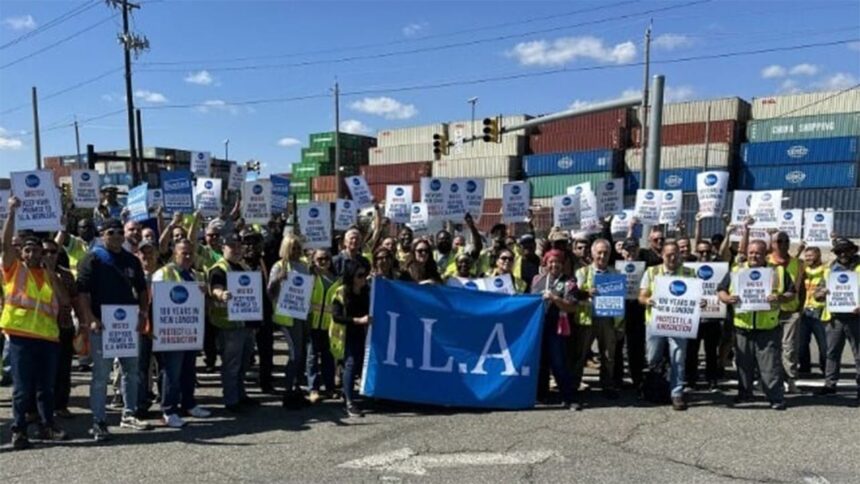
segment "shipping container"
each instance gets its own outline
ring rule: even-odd
[[[298,179],[308,179],[317,176],[325,176],[334,174],[334,164],[324,163],[326,164],[306,163],[296,163],[292,167],[292,177]],[[340,171],[342,176],[351,176],[357,174],[360,168],[356,165],[343,164]]]
[[[312,196],[312,200],[320,202],[334,202],[338,199],[335,192],[326,192],[320,193],[314,192]]]
[[[417,162],[426,162],[434,160],[434,150],[432,140],[420,144],[385,146],[376,147],[369,150],[369,165],[386,165]]]
[[[546,197],[542,198],[531,198],[531,205],[534,206],[552,208],[553,206],[553,197]]]
[[[303,148],[301,151],[301,161],[304,163],[333,164],[335,161],[335,148]],[[357,150],[341,148],[340,164],[355,164],[360,165],[367,164],[368,160],[368,154],[367,149]]]
[[[743,167],[739,170],[738,189],[751,190],[786,189],[819,188],[836,188],[855,187],[857,183],[857,165],[854,161],[849,163],[818,163],[798,165],[776,166],[761,166]]]
[[[45,169],[51,169],[62,165],[62,157],[56,156],[49,157],[43,157],[43,165]]]
[[[579,151],[530,155],[523,158],[523,173],[528,177],[561,174],[570,174],[592,172],[618,172],[622,167],[624,152],[619,150],[593,150],[589,151]]]
[[[754,98],[752,100],[752,118],[757,120],[781,117],[792,117],[840,113],[850,113],[860,111],[860,88],[855,87],[849,90],[839,91],[826,91]]]
[[[793,117],[751,121],[747,125],[747,137],[750,142],[763,142],[840,137],[855,137],[860,136],[860,113],[843,113],[841,114],[825,114],[814,116]]]
[[[377,133],[377,146],[382,148],[405,145],[425,145],[432,146],[433,138],[433,134],[443,134],[447,128],[447,125],[442,123],[436,123],[429,125],[410,127],[381,131]],[[426,158],[422,160],[406,160],[409,161],[426,161],[433,158]]]
[[[724,98],[664,104],[662,116],[662,125],[670,125],[679,124],[711,122],[729,120],[744,122],[750,118],[750,104],[746,101],[737,97]],[[641,126],[641,114],[639,109],[633,109],[634,126]]]
[[[581,151],[601,149],[621,149],[626,147],[629,141],[628,130],[621,128],[583,131],[572,133],[559,133],[537,134],[529,136],[530,151],[535,154],[563,152],[568,151]]]
[[[310,179],[292,179],[290,183],[290,190],[295,193],[305,193],[310,194],[312,191],[312,183]]]
[[[319,176],[312,178],[311,185],[313,194],[328,192],[336,192],[336,178],[333,174],[327,176]],[[341,177],[341,185],[342,193],[348,193],[344,182],[345,178]]]
[[[360,151],[365,151],[370,148],[376,146],[376,138],[348,133],[340,133],[340,147]],[[314,133],[309,135],[309,144],[312,149],[335,147],[336,141],[335,132],[325,132],[321,133]]]
[[[389,165],[369,165],[360,167],[360,174],[363,175],[368,183],[381,184],[411,183],[419,181],[421,177],[432,176],[432,168],[434,164],[430,162],[414,162],[408,163]]]
[[[562,133],[577,132],[595,130],[611,130],[615,128],[626,128],[630,126],[631,113],[628,108],[619,108],[550,122],[540,125],[538,129],[540,134],[555,133]]]
[[[456,121],[448,122],[448,130],[449,138],[453,141],[459,137],[468,138],[474,136],[483,137],[483,119],[476,119],[473,124],[470,120]],[[507,115],[502,117],[501,123],[502,127],[513,127],[533,118],[529,115]]]
[[[520,158],[514,157],[483,157],[479,158],[452,160],[441,160],[433,163],[433,172],[434,176],[455,178],[458,177],[474,177],[493,178],[497,177],[512,178],[518,177],[520,173]]]
[[[784,192],[783,208],[802,208],[819,209],[832,208],[834,212],[834,231],[840,236],[855,238],[860,238],[860,188],[843,188],[838,190],[828,189],[803,189]]]
[[[661,146],[668,146],[702,144],[706,142],[706,132],[709,143],[725,143],[731,145],[735,145],[741,142],[743,132],[741,123],[733,120],[724,120],[707,123],[691,123],[664,125],[661,130]],[[641,147],[641,127],[636,127],[631,130],[631,147]]]
[[[485,196],[483,208],[483,213],[492,214],[497,214],[501,213],[502,205],[502,198],[488,198]]]
[[[741,153],[741,159],[743,164],[750,166],[790,165],[856,161],[860,160],[860,150],[858,150],[858,137],[842,137],[838,138],[830,138],[778,141],[761,143],[747,143],[742,146]]]
[[[542,176],[538,177],[528,178],[532,198],[543,198],[566,194],[567,187],[587,182],[595,183],[599,181],[609,180],[613,178],[612,174],[607,172],[599,172],[597,173],[587,173],[567,175]]]
[[[697,174],[703,172],[704,168],[686,168],[682,169],[660,169],[659,189],[669,190],[696,191],[696,180]],[[629,194],[633,193],[640,188],[644,188],[640,171],[625,172],[625,193]]]
[[[459,145],[455,144],[449,147],[449,151],[448,155],[443,155],[441,159],[452,160],[486,157],[515,156],[521,156],[526,152],[527,148],[528,140],[526,136],[522,136],[515,133],[503,134],[500,143],[488,142],[481,140],[477,140]],[[450,142],[456,142],[452,138]]]
[[[296,204],[299,205],[303,205],[308,203],[312,201],[312,197],[311,197],[310,193],[306,194],[296,194]]]
[[[501,199],[503,195],[503,185],[511,180],[506,177],[493,177],[484,179],[484,195],[485,199]]]
[[[736,151],[732,145],[721,143],[710,144],[667,146],[661,148],[661,158],[660,163],[661,169],[675,169],[699,167],[720,168],[727,168],[735,157]],[[630,171],[640,171],[642,156],[642,148],[633,148],[625,151],[625,170]],[[707,156],[707,165],[704,163]]]

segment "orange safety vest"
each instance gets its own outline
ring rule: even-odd
[[[50,280],[46,277],[40,288],[30,269],[17,260],[8,279],[4,280],[3,287],[5,298],[5,302],[0,320],[0,326],[7,335],[41,339],[55,342],[59,342],[59,330],[58,323],[59,303]]]

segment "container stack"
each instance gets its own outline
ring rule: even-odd
[[[334,132],[313,133],[309,137],[309,146],[301,151],[301,162],[293,165],[292,174],[291,188],[296,197],[298,203],[306,203],[311,200],[328,201],[332,200],[335,189],[333,182],[334,174],[336,136]],[[357,175],[360,166],[368,164],[368,150],[376,145],[376,138],[344,133],[340,133],[340,160],[341,176]],[[314,182],[316,178],[324,178],[331,177],[331,181]]]
[[[377,147],[369,149],[369,165],[360,170],[364,176],[375,199],[381,201],[386,197],[386,185],[412,185],[414,202],[420,200],[420,178],[432,175],[433,145],[433,134],[444,133],[447,126],[441,122],[434,124],[381,131],[377,134]]]
[[[743,145],[738,173],[738,188],[750,190],[783,189],[845,188],[858,186],[857,165],[860,160],[860,90],[847,91],[812,93],[753,99],[752,119],[747,128],[748,143]]]
[[[661,151],[659,188],[692,192],[696,190],[696,175],[703,170],[730,170],[737,155],[744,131],[744,126],[750,115],[750,104],[736,97],[666,104],[663,111],[661,131]],[[632,148],[627,150],[624,156],[625,178],[625,192],[630,194],[645,186],[642,179],[642,126],[638,110],[635,110],[635,125],[631,131]]]

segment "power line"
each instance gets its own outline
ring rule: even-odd
[[[0,50],[13,46],[23,41],[38,35],[77,16],[99,4],[99,0],[91,1],[79,5],[72,9],[49,21],[33,30],[23,34],[16,38],[4,44],[0,45]]]
[[[103,19],[87,27],[68,36],[31,53],[3,65],[0,65],[0,70],[2,70],[27,60],[53,48],[58,46],[94,29],[115,17],[115,14]]]
[[[104,72],[94,77],[74,84],[48,94],[39,98],[40,102],[54,98],[62,95],[82,87],[96,82],[122,70],[123,66],[121,66]],[[4,115],[12,113],[31,106],[30,103],[24,103],[0,112],[0,115]]]

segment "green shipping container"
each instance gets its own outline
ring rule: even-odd
[[[332,146],[328,148],[303,148],[301,151],[301,159],[302,163],[334,163],[335,159],[335,150]],[[364,165],[368,163],[369,155],[367,149],[357,150],[341,148],[341,164],[345,165],[350,164]]]
[[[365,150],[376,146],[376,139],[371,137],[357,135],[345,133],[340,133],[340,142],[341,148],[356,150]],[[309,136],[309,144],[311,149],[332,148],[335,146],[335,132],[325,132],[323,133],[314,133]]]
[[[312,184],[310,179],[298,179],[292,178],[290,185],[290,190],[295,193],[306,193],[310,194]]]
[[[318,176],[334,175],[334,164],[329,164],[299,163],[293,165],[292,172],[293,179],[309,180],[310,178]],[[344,176],[350,176],[358,174],[360,168],[356,165],[348,165],[346,164],[341,167],[341,174]]]
[[[759,120],[749,121],[747,127],[747,137],[750,142],[763,142],[821,138],[860,136],[860,112],[853,113],[832,114]]]
[[[311,198],[310,194],[306,195],[307,196],[304,195],[296,194],[296,201],[297,205],[301,205],[306,204],[311,202]]]
[[[540,198],[549,197],[566,194],[567,187],[576,185],[587,182],[595,183],[601,181],[612,179],[613,175],[608,172],[598,172],[596,173],[585,173],[565,175],[557,175],[533,177],[528,179],[531,192],[531,198]]]

